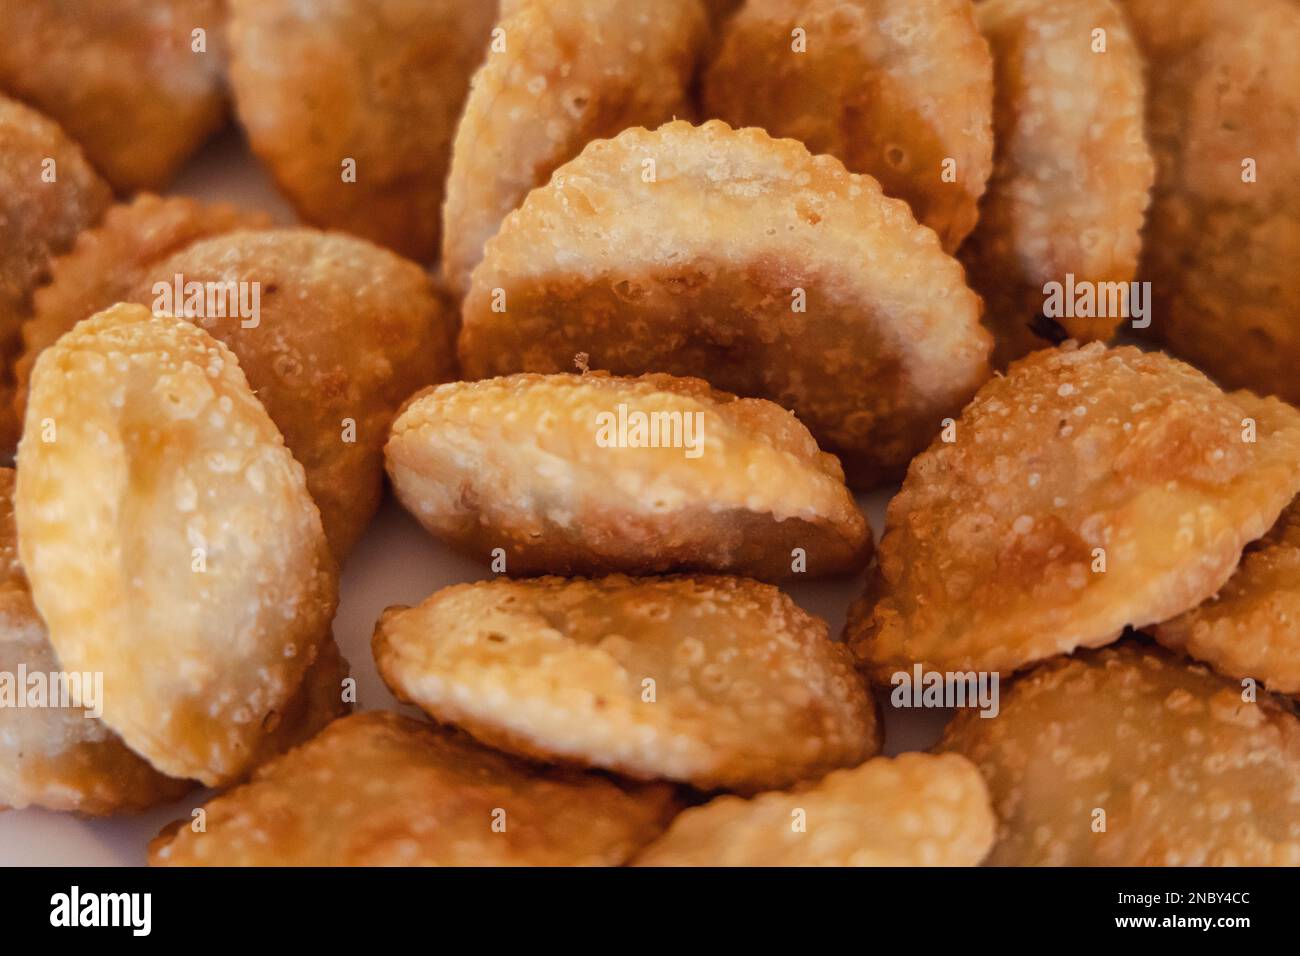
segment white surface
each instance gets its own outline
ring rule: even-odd
[[[373,625],[384,608],[396,604],[416,604],[438,588],[488,577],[486,569],[454,553],[427,535],[390,497],[343,569],[340,606],[334,627],[335,635],[357,681],[360,709],[385,709],[398,707],[378,676],[369,649]],[[209,794],[196,791],[179,802],[139,816],[97,820],[33,810],[0,812],[0,865],[140,865],[145,862],[147,843],[167,822],[188,816]],[[294,222],[293,214],[255,163],[237,135],[231,132],[209,146],[180,177],[173,192],[208,199],[219,199],[270,212],[281,223]],[[848,606],[861,590],[859,579],[803,583],[787,589],[803,608],[828,620],[832,636],[840,633]],[[886,753],[928,748],[935,740],[949,716],[949,711],[893,711],[886,707]],[[880,533],[887,493],[866,497],[862,502],[876,534]]]

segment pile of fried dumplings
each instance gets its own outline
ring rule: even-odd
[[[1300,865],[1300,0],[48,0],[0,5],[0,448],[13,462],[0,475],[0,805],[101,817],[183,807],[147,849],[152,865],[801,866]],[[426,532],[482,565],[482,578],[385,611],[373,627],[372,662],[405,711],[363,710],[333,633],[341,568],[389,490]],[[277,227],[266,211],[167,194],[181,168],[233,124],[302,223]],[[881,756],[891,691],[917,677],[993,682],[995,707],[959,706],[933,750]],[[863,581],[842,635],[797,605],[779,586],[819,576]],[[16,675],[102,675],[102,701],[15,707]],[[872,529],[859,496],[896,487],[882,528]]]

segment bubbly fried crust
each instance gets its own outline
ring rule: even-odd
[[[1299,403],[1300,311],[1300,182],[1300,4],[1278,0],[1254,0],[1247,11],[1237,0],[1125,0],[1124,5],[1149,64],[1148,125],[1159,169],[1141,267],[1142,278],[1152,283],[1154,317],[1151,332],[1175,353],[1187,358],[1229,387],[1249,388]],[[1247,176],[1246,161],[1253,161],[1253,172]]]
[[[122,192],[163,187],[192,153],[226,121],[223,73],[224,0],[41,0],[37,2],[7,2],[0,5],[0,86],[53,116],[82,145],[97,168]],[[194,52],[194,30],[205,30],[206,52]]]
[[[1124,645],[1051,662],[1014,681],[1002,694],[1000,715],[989,720],[964,710],[948,728],[941,747],[973,759],[987,780],[999,822],[998,841],[987,862],[994,865],[1292,865],[1300,862],[1300,720],[1266,693],[1256,702],[1244,701],[1241,686],[1151,647]]]
[[[1149,629],[1158,642],[1204,661],[1229,677],[1258,679],[1275,691],[1293,695],[1300,694],[1300,501],[1293,501],[1266,536],[1248,547],[1237,570],[1214,598],[1186,613]]]
[[[250,765],[255,768],[313,738],[335,720],[351,713],[352,707],[343,697],[343,681],[349,677],[350,669],[335,640],[331,637],[322,642],[316,658],[308,668],[299,687],[282,711],[268,713],[262,724],[263,733],[256,746],[256,753]]]
[[[1246,544],[1265,533],[1300,488],[1300,413],[1283,403],[1243,393],[1227,396],[1196,370],[1164,355],[1093,345],[1034,353],[988,384],[962,414],[952,443],[940,440],[913,462],[902,490],[889,507],[877,575],[850,614],[848,637],[858,658],[880,682],[917,662],[942,671],[1015,670],[1045,657],[1112,642],[1126,625],[1139,627],[1168,619],[1203,602],[1229,578]]]
[[[699,0],[601,0],[589,3],[515,0],[502,22],[504,49],[492,49],[475,78],[456,135],[448,181],[443,246],[443,271],[450,288],[462,297],[469,288],[471,272],[483,257],[484,245],[531,190],[546,183],[554,170],[577,155],[591,140],[613,136],[631,126],[655,126],[689,111],[689,87],[709,27]]]
[[[32,291],[48,278],[50,259],[72,245],[79,231],[95,222],[111,202],[111,190],[87,162],[81,150],[54,122],[22,104],[0,96],[0,449],[11,450],[18,438],[19,422],[12,410],[13,377],[11,364],[19,347],[20,327],[30,312]],[[0,19],[22,5],[6,3]]]
[[[680,814],[661,837],[634,860],[637,866],[977,866],[993,845],[996,825],[986,785],[975,766],[960,756],[906,753],[894,758],[877,757],[856,768],[834,771],[819,782],[788,792],[765,793],[750,799],[727,795]]]
[[[870,529],[843,482],[842,470],[833,456],[820,452],[808,431],[788,412],[771,403],[715,391],[703,381],[663,375],[623,378],[592,375],[524,375],[440,386],[411,402],[394,424],[386,450],[387,468],[398,497],[428,530],[482,561],[503,548],[509,573],[595,574],[717,570],[773,580],[792,576],[793,549],[804,549],[808,574],[846,572],[862,566],[871,548]],[[619,445],[641,421],[660,429],[658,447]],[[620,419],[630,428],[620,436]]]
[[[336,721],[315,739],[258,771],[249,783],[213,800],[206,807],[206,832],[196,833],[182,820],[161,833],[150,846],[151,866],[420,866],[619,865],[663,830],[678,806],[668,785],[624,786],[600,775],[539,767],[476,745],[464,737],[387,712],[368,712]]]
[[[1105,309],[1072,308],[1070,312],[1105,311],[1106,316],[1052,315],[1045,320],[1045,286],[1050,283],[1098,283],[1127,283],[1135,278],[1141,246],[1141,232],[1156,168],[1143,128],[1145,82],[1142,59],[1119,8],[1110,0],[989,0],[978,7],[978,21],[993,49],[997,92],[994,114],[997,148],[994,173],[981,205],[979,226],[961,252],[972,284],[986,300],[985,322],[996,337],[995,365],[1000,368],[1028,353],[1068,338],[1108,341],[1128,314],[1107,304]],[[1105,30],[1105,52],[1095,52],[1096,30]],[[1127,285],[1114,301],[1128,307]]]
[[[338,233],[322,233],[307,229],[282,229],[257,232],[234,232],[198,242],[148,268],[131,296],[133,302],[154,303],[154,282],[173,285],[178,274],[187,282],[256,283],[260,293],[260,317],[255,327],[246,327],[239,316],[194,319],[232,350],[291,451],[306,469],[308,486],[319,508],[333,552],[342,561],[377,510],[383,487],[383,445],[399,405],[419,388],[454,376],[455,314],[420,267],[364,240]]]
[[[269,215],[248,212],[224,203],[208,204],[181,197],[163,198],[147,193],[109,209],[97,227],[80,232],[71,250],[51,262],[49,284],[37,290],[33,298],[32,316],[22,327],[23,351],[15,366],[16,387],[15,406],[20,421],[24,414],[28,379],[37,355],[78,322],[129,297],[148,266],[198,240],[238,229],[267,228],[272,224]]]
[[[337,573],[302,474],[229,350],[195,326],[169,316],[154,317],[142,306],[119,305],[81,323],[41,355],[32,373],[26,434],[19,447],[15,502],[22,562],[58,658],[70,670],[104,673],[104,721],[160,771],[213,785],[236,778],[250,767],[267,725],[294,695],[328,631],[337,598]]]
[[[372,646],[381,675],[399,698],[415,703],[436,719],[456,724],[484,742],[519,754],[604,768],[638,778],[662,778],[747,792],[788,785],[867,758],[880,748],[875,705],[854,670],[848,652],[828,639],[825,623],[806,614],[776,588],[739,578],[701,576],[632,579],[618,575],[596,580],[548,578],[519,581],[501,579],[443,589],[415,608],[389,608],[377,624]]]
[[[70,707],[21,708],[0,706],[0,805],[16,809],[35,806],[52,810],[97,815],[132,812],[180,797],[193,784],[164,776],[127,748],[102,720],[86,717],[86,708]],[[17,552],[17,538],[12,503],[14,470],[0,467],[0,672],[15,680],[21,667],[29,674],[51,675],[61,671],[43,624],[35,608]]]
[[[970,0],[752,0],[725,25],[720,51],[703,80],[706,112],[735,126],[754,126],[801,141],[814,153],[834,154],[852,171],[873,175],[888,195],[907,200],[918,220],[938,232],[946,251],[953,252],[976,225],[978,204],[993,166],[993,68],[988,46],[977,26]],[[955,181],[945,179],[945,162],[955,161]],[[801,49],[791,34],[803,29]]]
[[[134,813],[181,797],[194,786],[193,782],[166,777],[130,749],[99,719],[85,717],[85,707],[26,709],[0,708],[0,807],[19,809],[30,806],[94,816]],[[22,666],[28,674],[54,674],[62,672],[43,623],[32,602],[30,590],[18,556],[12,501],[14,470],[0,468],[0,634],[0,673],[15,675]],[[334,641],[327,640],[304,676],[302,685],[281,713],[271,712],[264,721],[253,764],[259,764],[309,739],[350,708],[342,701],[342,682],[349,670]]]
[[[450,161],[452,139],[474,71],[482,61],[497,10],[494,0],[230,0],[231,79],[238,114],[254,148],[305,221],[352,232],[423,262],[437,255],[444,183]],[[344,161],[355,161],[355,178],[345,179]]]
[[[476,272],[464,309],[460,352],[467,377],[571,370],[575,353],[588,353],[590,366],[625,375],[653,371],[700,376],[733,393],[770,399],[796,412],[824,448],[840,456],[852,485],[869,486],[896,475],[986,379],[991,338],[979,325],[979,299],[966,286],[960,265],[942,252],[935,233],[917,225],[904,202],[885,198],[872,178],[850,174],[831,156],[812,157],[801,144],[713,121],[698,128],[679,121],[652,132],[637,128],[589,146],[508,217]]]

